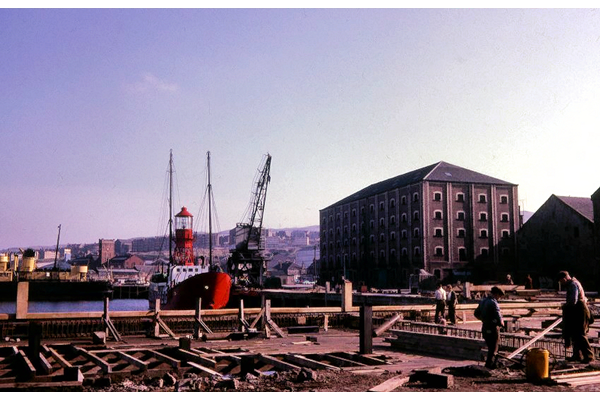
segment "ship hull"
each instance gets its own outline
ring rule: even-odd
[[[192,276],[179,283],[169,290],[167,294],[167,303],[162,307],[167,310],[179,310],[196,309],[196,299],[201,298],[201,307],[204,309],[218,309],[223,308],[228,304],[230,295],[231,285],[231,278],[227,273],[219,272],[208,272]]]

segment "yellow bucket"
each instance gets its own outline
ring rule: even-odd
[[[538,381],[549,377],[549,351],[544,349],[537,348],[533,348],[528,351],[526,357],[526,376],[529,381]]]

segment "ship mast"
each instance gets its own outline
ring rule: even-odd
[[[60,279],[60,271],[57,267],[58,256],[60,239],[61,225],[62,224],[59,224],[58,229],[58,234],[56,248],[54,262],[53,271],[58,271],[58,279]]]
[[[213,261],[212,250],[213,247],[212,244],[212,194],[211,176],[210,171],[210,150],[207,153],[207,160],[208,182],[207,186],[208,194],[208,206],[209,240],[209,263],[208,265],[211,270],[212,268],[212,259]]]
[[[173,192],[173,160],[172,149],[170,150],[169,171],[169,264],[167,270],[167,282],[169,282],[170,275],[170,271],[172,267],[173,263],[173,252],[172,248],[173,244],[173,208],[172,204]]]

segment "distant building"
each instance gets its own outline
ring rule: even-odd
[[[600,271],[600,187],[597,191],[592,194],[591,198],[593,206],[594,227],[595,249],[595,256],[594,254],[595,262],[595,268]],[[600,286],[600,281],[598,285]]]
[[[99,260],[100,264],[104,264],[115,256],[115,240],[99,239]]]
[[[291,244],[295,246],[305,246],[309,245],[308,231],[305,231],[296,230],[291,232],[291,240],[292,240]]]
[[[556,274],[562,270],[568,270],[570,274],[581,280],[585,289],[597,290],[598,278],[598,264],[596,259],[594,231],[594,208],[592,199],[588,198],[560,196],[552,195],[529,219],[521,228],[518,233],[519,255],[519,275],[516,279],[523,278],[528,274],[537,280],[541,279],[540,285],[552,287],[556,285]]]
[[[122,255],[131,253],[133,249],[133,244],[132,240],[121,240],[119,239],[115,241],[115,249],[116,255]]]
[[[369,186],[325,208],[320,211],[320,275],[322,281],[340,282],[342,274],[357,284],[363,282],[369,286],[383,288],[407,288],[411,274],[417,274],[423,269],[441,279],[468,279],[474,282],[498,279],[514,268],[516,260],[516,244],[515,233],[520,223],[517,185],[443,162],[440,162]]]
[[[139,268],[145,265],[145,261],[137,255],[122,255],[114,257],[110,260],[110,265],[112,268],[127,269]]]

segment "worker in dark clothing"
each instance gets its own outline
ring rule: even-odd
[[[452,285],[446,285],[447,300],[448,316],[448,320],[450,324],[455,325],[456,323],[456,306],[458,302],[457,296],[452,287]]]
[[[482,321],[482,334],[488,349],[485,367],[491,369],[496,369],[496,356],[499,348],[500,330],[504,323],[498,302],[498,299],[504,296],[504,291],[496,286],[492,287],[490,295],[483,299],[475,311],[475,317]]]
[[[566,302],[563,306],[562,315],[563,313],[562,330],[566,348],[573,346],[573,354],[569,361],[589,363],[594,360],[594,354],[587,337],[591,316],[586,297],[581,283],[575,278],[570,276],[567,271],[561,271],[558,276],[558,280],[566,292]]]
[[[533,281],[530,275],[528,274],[525,280],[525,289],[533,289]]]

